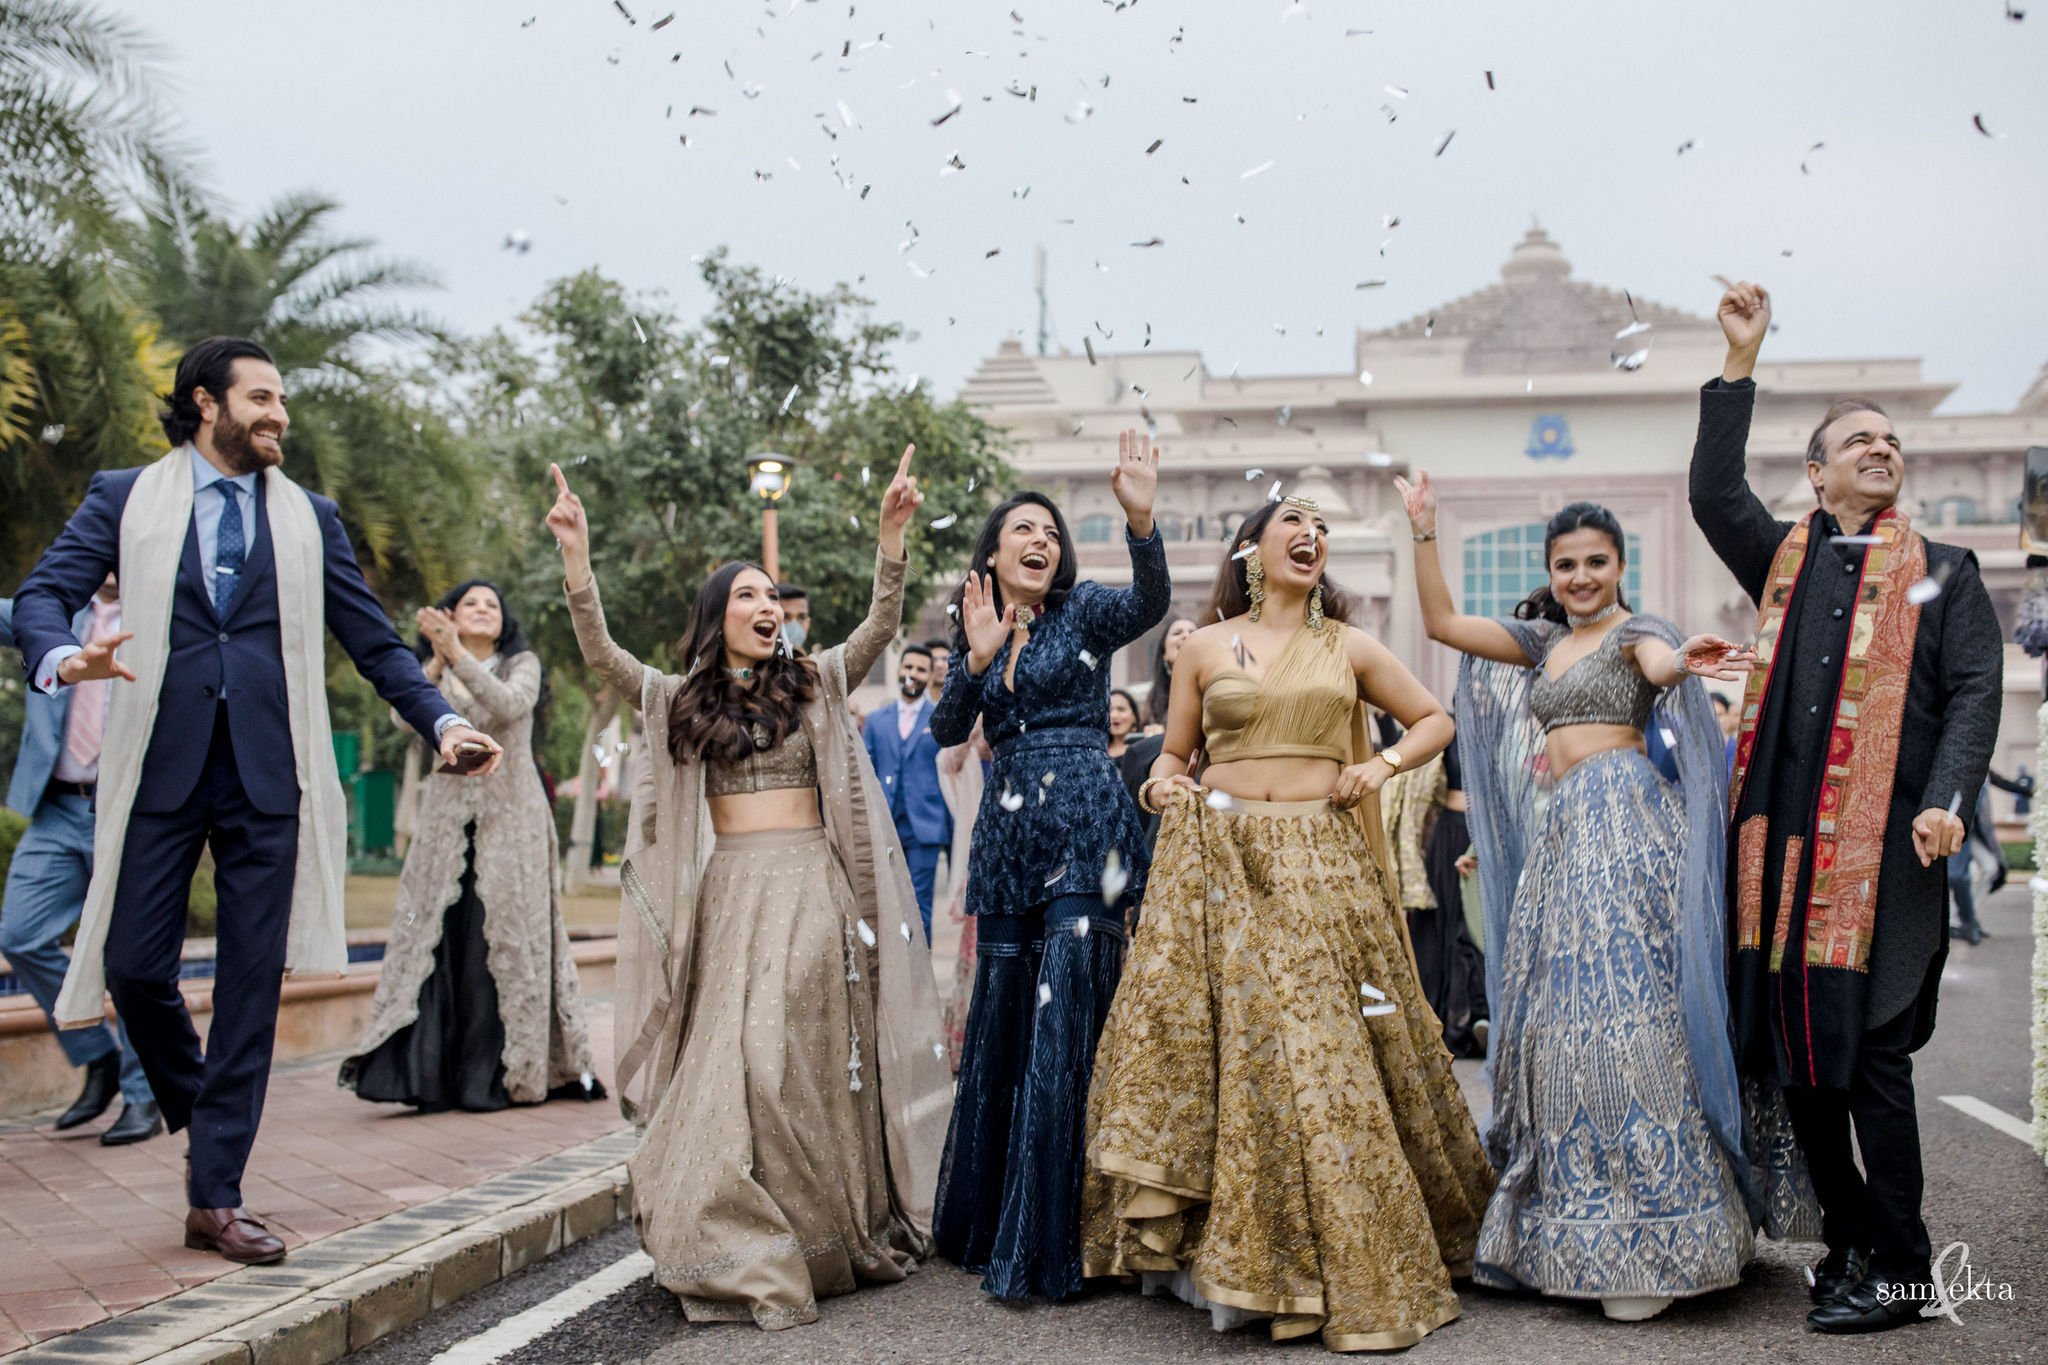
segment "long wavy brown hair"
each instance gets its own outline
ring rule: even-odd
[[[708,761],[740,762],[758,750],[772,749],[801,726],[804,709],[816,698],[818,683],[815,664],[800,653],[777,652],[754,667],[754,686],[746,687],[726,674],[723,625],[734,582],[741,573],[759,566],[737,561],[717,569],[701,587],[693,607],[687,631],[677,647],[685,681],[672,702],[669,717],[669,749],[677,763],[693,757]]]
[[[1256,544],[1273,518],[1287,503],[1271,501],[1243,520],[1235,533],[1228,537],[1207,611],[1200,624],[1207,625],[1249,611],[1250,600],[1245,560],[1238,557],[1238,548],[1248,542]],[[1340,587],[1325,570],[1320,580],[1323,591],[1323,614],[1328,619],[1349,625],[1358,606],[1357,599]]]

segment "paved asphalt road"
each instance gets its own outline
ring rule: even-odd
[[[1607,1323],[1593,1306],[1464,1290],[1464,1315],[1405,1354],[1408,1360],[1437,1362],[1738,1361],[1807,1362],[2048,1361],[2048,1168],[2023,1142],[1940,1101],[1941,1095],[1969,1095],[2021,1119],[2029,1114],[2028,1000],[2031,951],[2023,882],[1995,897],[1984,918],[1994,937],[1975,949],[1957,945],[1945,973],[1939,1028],[1915,1067],[1927,1177],[1926,1215],[1936,1248],[1964,1240],[1977,1277],[2011,1285],[2012,1300],[1960,1303],[1960,1325],[1939,1319],[1869,1339],[1823,1338],[1804,1331],[1804,1267],[1813,1249],[1766,1243],[1740,1287],[1680,1305],[1643,1326]],[[690,1326],[672,1296],[645,1281],[615,1294],[502,1359],[513,1362],[683,1363],[866,1361],[1169,1361],[1284,1357],[1301,1362],[1323,1355],[1314,1339],[1274,1346],[1257,1326],[1229,1334],[1210,1332],[1204,1313],[1114,1288],[1065,1306],[1002,1307],[982,1296],[973,1277],[936,1263],[899,1285],[826,1301],[816,1325],[770,1334],[746,1325]],[[631,1227],[621,1227],[468,1299],[357,1357],[368,1365],[420,1365],[637,1250]],[[1476,1064],[1460,1063],[1469,1096],[1479,1097]]]

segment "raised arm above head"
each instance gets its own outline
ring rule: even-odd
[[[586,512],[579,497],[572,492],[558,464],[549,465],[559,495],[544,521],[562,551],[565,573],[565,591],[579,648],[587,665],[628,704],[636,708],[641,704],[645,666],[610,636],[591,567],[589,529]]]
[[[1098,588],[1089,594],[1087,632],[1108,651],[1123,647],[1161,622],[1171,604],[1171,587],[1162,539],[1158,536],[1153,514],[1160,451],[1144,433],[1128,429],[1120,434],[1117,466],[1112,476],[1112,488],[1127,517],[1127,537],[1132,567],[1132,583],[1125,589]]]
[[[898,468],[882,497],[877,562],[869,612],[845,643],[846,673],[849,687],[857,686],[900,630],[907,563],[905,529],[924,498],[909,470],[915,446],[907,445]]]
[[[1488,618],[1458,613],[1437,552],[1438,496],[1428,472],[1418,470],[1413,484],[1398,475],[1394,481],[1403,501],[1413,537],[1416,588],[1426,633],[1431,639],[1470,655],[1511,664],[1530,663],[1517,639],[1498,623]]]
[[[1775,553],[1790,529],[1790,523],[1778,521],[1750,487],[1746,474],[1746,447],[1756,392],[1752,374],[1771,316],[1770,297],[1760,285],[1729,282],[1717,311],[1728,345],[1722,374],[1702,387],[1700,420],[1689,475],[1689,495],[1693,517],[1714,550],[1753,601],[1760,601]]]

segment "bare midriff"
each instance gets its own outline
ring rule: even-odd
[[[739,834],[786,829],[806,829],[821,825],[817,788],[800,787],[710,797],[707,802],[715,834]]]
[[[1448,790],[1445,794],[1444,805],[1445,809],[1459,813],[1467,812],[1469,808],[1467,794],[1462,790]]]
[[[1308,757],[1274,757],[1210,764],[1201,777],[1203,785],[1241,799],[1283,802],[1320,800],[1329,797],[1336,785],[1341,766],[1336,760]]]
[[[1643,732],[1633,727],[1619,724],[1589,723],[1564,726],[1549,732],[1546,741],[1547,756],[1553,782],[1559,780],[1580,762],[1608,751],[1627,748],[1646,753],[1647,747]]]

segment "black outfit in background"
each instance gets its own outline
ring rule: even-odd
[[[474,822],[466,830],[469,841],[457,899],[444,912],[443,932],[434,952],[434,969],[420,989],[417,1021],[396,1032],[359,1061],[353,1073],[355,1091],[364,1100],[405,1103],[427,1113],[457,1109],[481,1113],[507,1108],[511,1101],[503,1083],[504,1032],[495,981],[489,968],[484,930],[485,907],[476,890]]]
[[[2002,707],[2001,631],[1974,557],[1964,549],[1927,541],[1928,572],[1945,586],[1940,596],[1920,608],[1881,864],[1868,975],[1852,1045],[1807,1051],[1804,1037],[1787,1037],[1763,972],[1731,975],[1731,1013],[1740,1068],[1781,1083],[1825,1213],[1829,1247],[1869,1249],[1874,1270],[1917,1281],[1928,1278],[1930,1247],[1920,1215],[1922,1176],[1909,1055],[1932,1036],[1940,972],[1947,951],[1944,861],[1923,868],[1914,850],[1911,822],[1924,808],[1946,809],[1956,793],[1973,794],[1984,782]],[[1805,561],[1785,619],[1736,827],[1760,812],[1771,822],[1763,886],[1780,887],[1786,837],[1809,835],[1837,697],[1865,547],[1834,543],[1831,536],[1863,533],[1821,513],[1811,528]],[[1750,379],[1730,384],[1717,378],[1705,385],[1689,488],[1694,519],[1751,600],[1761,602],[1779,549],[1793,525],[1775,519],[1746,483],[1745,452],[1756,389]],[[1800,871],[1789,914],[1810,895],[1809,871]],[[1852,1119],[1868,1180],[1848,1159]],[[1729,896],[1734,904],[1736,839],[1730,838]],[[1834,997],[1828,1006],[1853,1008],[1858,1002]]]
[[[1443,807],[1437,810],[1423,849],[1424,870],[1436,907],[1406,912],[1420,982],[1431,1007],[1442,1023],[1445,1043],[1456,1057],[1484,1057],[1486,1049],[1474,1026],[1489,1017],[1483,954],[1470,937],[1463,906],[1463,879],[1455,864],[1472,846],[1466,812]],[[1447,791],[1462,792],[1462,774],[1454,743],[1442,754]]]
[[[1134,736],[1127,741],[1124,754],[1113,760],[1138,811],[1143,827],[1143,838],[1148,857],[1155,845],[1161,817],[1148,811],[1138,799],[1139,786],[1150,776],[1150,771],[1163,746],[1163,734],[1148,736]]]

